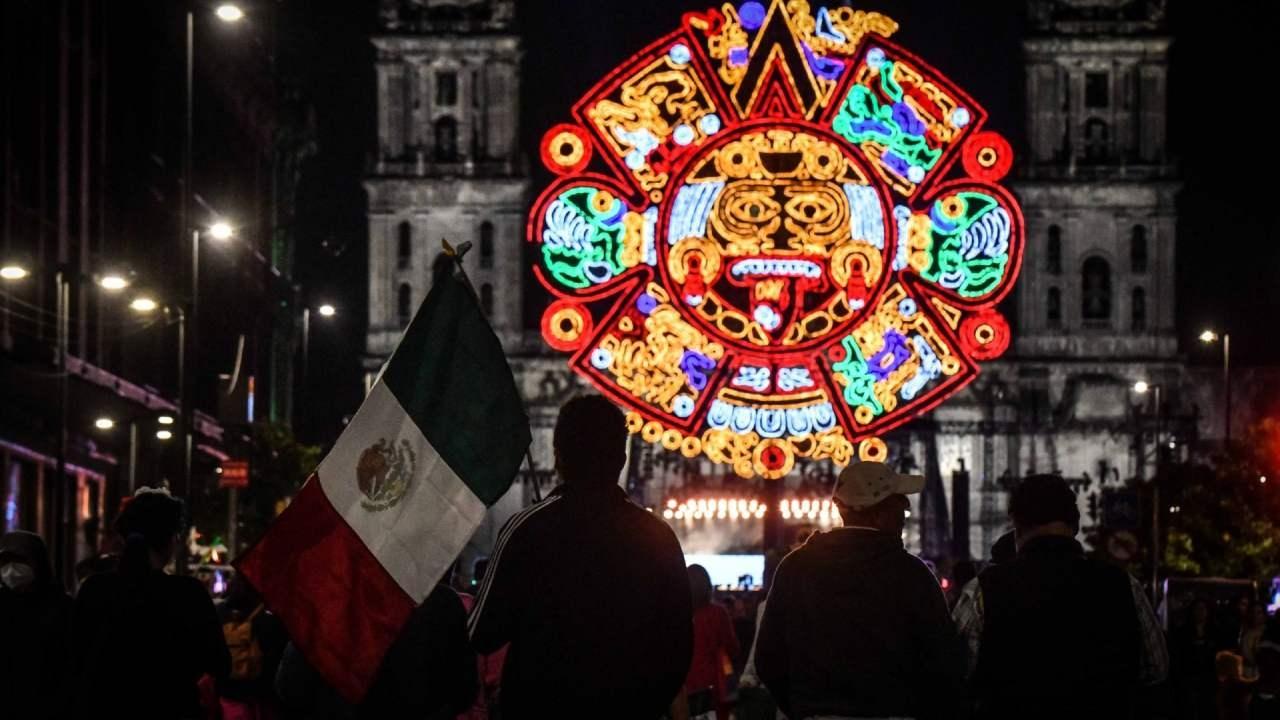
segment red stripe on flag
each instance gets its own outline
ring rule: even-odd
[[[266,606],[282,620],[291,639],[311,664],[349,703],[359,703],[373,682],[385,654],[406,623],[416,604],[389,574],[325,496],[317,476],[313,475],[267,533],[235,563],[237,568],[262,594]]]

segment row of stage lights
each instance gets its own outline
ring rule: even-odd
[[[754,498],[715,497],[681,500],[673,498],[667,500],[662,514],[665,519],[690,521],[701,520],[742,520],[763,519],[769,510],[767,505]],[[804,499],[792,498],[779,501],[777,510],[784,520],[815,521],[823,525],[838,524],[841,520],[840,515],[829,499],[809,498]]]

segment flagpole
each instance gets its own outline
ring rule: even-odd
[[[441,241],[444,254],[454,261],[457,276],[474,296],[478,299],[478,295],[461,261],[466,253],[470,251],[473,245],[470,241],[465,241],[455,248],[446,239],[442,237]],[[535,504],[541,502],[542,498],[540,480],[530,447],[526,447],[525,458],[528,465],[532,482]],[[528,417],[527,407],[525,416]]]

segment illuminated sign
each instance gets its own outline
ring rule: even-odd
[[[927,63],[888,41],[898,24],[878,13],[775,0],[742,3],[685,15],[679,27],[610,73],[573,107],[573,121],[552,127],[541,143],[541,158],[557,178],[534,204],[527,231],[539,259],[534,272],[555,297],[542,316],[542,333],[550,347],[569,354],[572,367],[625,408],[630,431],[690,458],[703,455],[745,477],[781,478],[801,459],[884,458],[883,433],[936,406],[975,378],[979,361],[998,357],[1009,345],[1009,327],[994,305],[1010,290],[1022,260],[1022,217],[1013,196],[997,184],[1011,168],[1011,148],[999,134],[983,130],[986,112]]]

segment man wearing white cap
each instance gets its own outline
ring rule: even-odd
[[[903,548],[902,535],[911,495],[923,491],[924,477],[899,474],[883,463],[860,461],[843,469],[835,486],[833,501],[844,521],[844,527],[816,535],[784,559],[774,575],[757,641],[756,665],[759,676],[788,717],[798,720],[809,718],[933,718],[949,715],[955,708],[962,669],[958,643],[941,588],[929,568]]]

